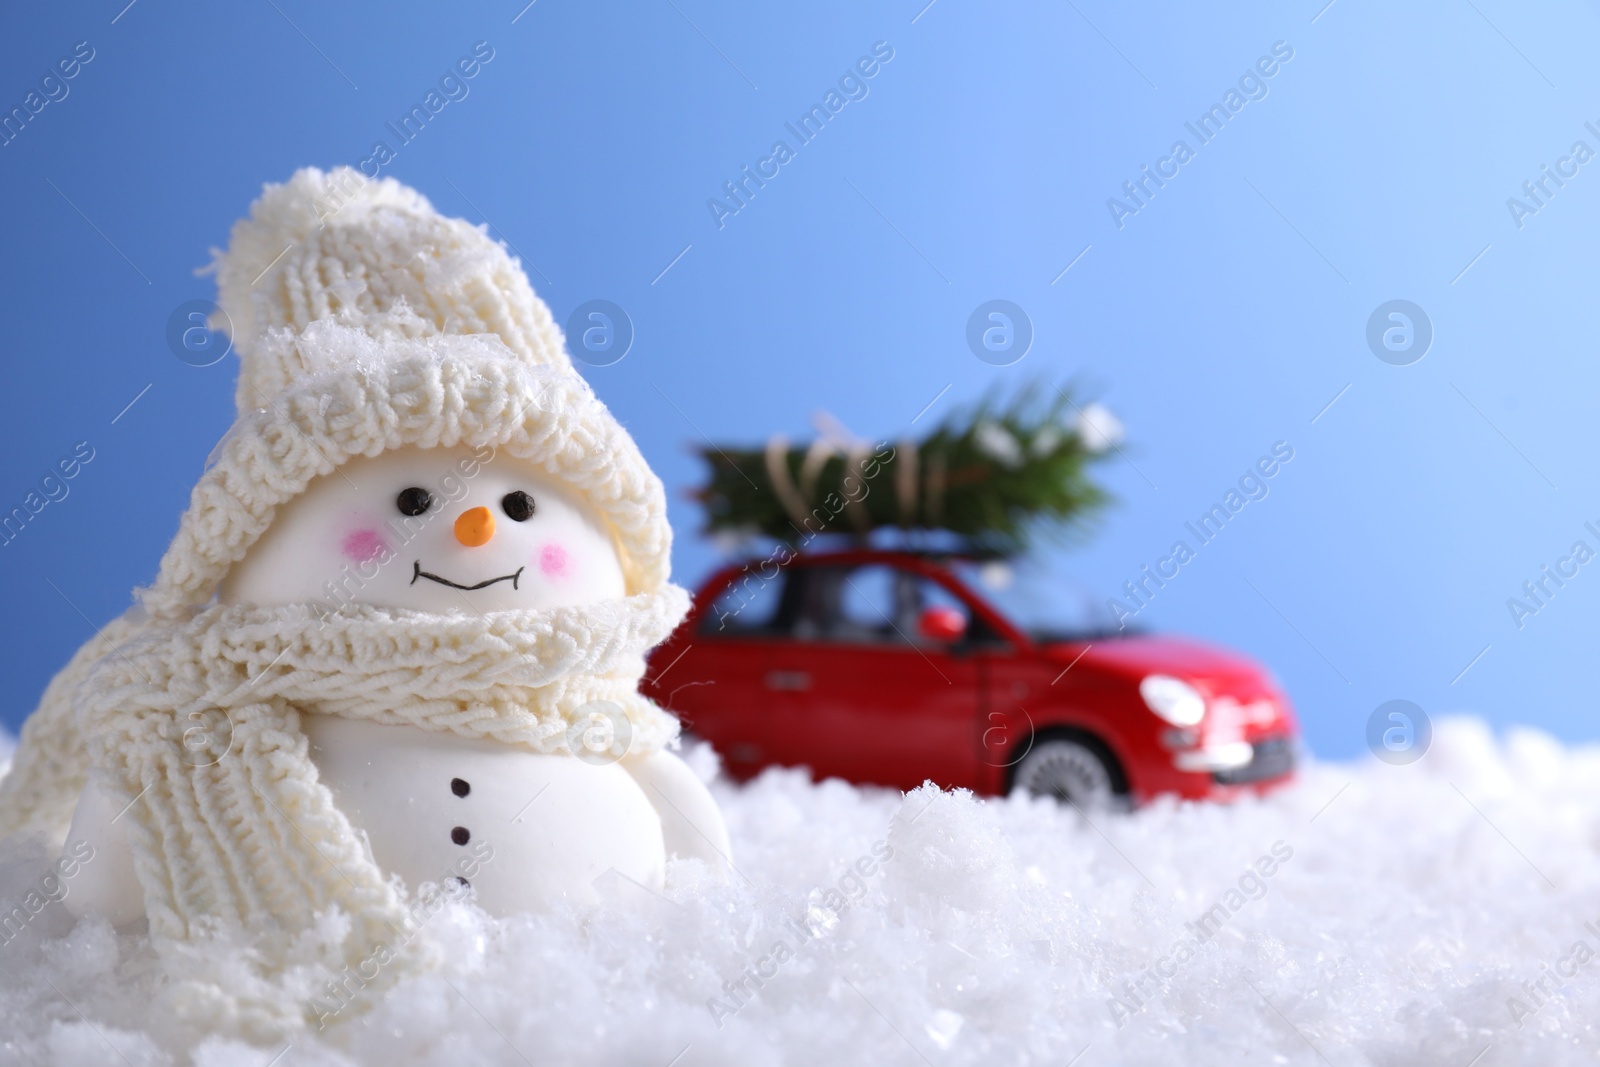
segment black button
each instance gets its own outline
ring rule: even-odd
[[[465,797],[471,792],[471,786],[467,781],[461,778],[453,778],[451,782],[451,789],[454,795],[458,797]]]
[[[470,841],[471,835],[469,830],[464,827],[457,826],[451,830],[451,838],[454,843],[459,846],[464,846]]]

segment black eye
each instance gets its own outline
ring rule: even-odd
[[[530,518],[535,512],[535,501],[529,494],[518,489],[504,496],[501,502],[502,508],[506,515],[514,521],[523,522]]]
[[[425,489],[418,487],[410,487],[401,491],[396,498],[396,506],[403,515],[410,516],[420,515],[427,511],[433,502],[432,495]]]

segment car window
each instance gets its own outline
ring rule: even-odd
[[[1002,641],[972,613],[966,602],[933,579],[883,563],[853,565],[817,565],[788,567],[768,578],[755,566],[734,579],[718,596],[700,622],[700,632],[709,637],[740,638],[756,637],[882,645],[914,645],[925,648],[947,646],[950,642],[923,634],[918,621],[928,608],[940,608],[959,617],[966,631],[960,643],[968,646]]]
[[[752,567],[733,580],[716,599],[703,618],[700,626],[701,632],[710,636],[732,637],[768,635],[784,632],[788,628],[781,624],[779,617],[788,572],[781,571],[771,577],[764,576],[758,568]]]
[[[839,591],[838,617],[829,635],[838,639],[879,642],[895,640],[898,632],[906,632],[908,620],[914,625],[916,610],[910,599],[915,597],[915,589],[899,579],[901,573],[885,565],[867,565],[839,571],[843,583]]]
[[[814,640],[830,637],[838,627],[841,593],[847,569],[837,567],[806,566],[794,568],[788,572],[789,582],[785,590],[780,614],[787,626],[787,632],[799,640]]]
[[[923,609],[930,607],[943,607],[957,612],[970,623],[972,619],[971,612],[966,602],[935,581],[919,576],[915,576],[920,588],[920,604]]]
[[[921,590],[921,611],[931,608],[939,608],[960,617],[964,643],[970,644],[975,642],[986,643],[996,640],[996,636],[972,611],[966,602],[934,580],[918,577]]]
[[[953,561],[949,566],[958,579],[1012,623],[1037,641],[1087,640],[1124,631],[1090,588],[1051,562],[1032,558],[1019,561]]]
[[[795,573],[808,573],[809,595],[805,599],[805,611],[794,631],[795,637],[869,644],[936,647],[950,642],[921,633],[920,618],[928,608],[939,608],[958,617],[963,625],[975,623],[965,602],[938,583],[913,572],[884,564],[866,564],[850,567],[812,567]]]

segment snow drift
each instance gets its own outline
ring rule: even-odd
[[[494,922],[469,904],[448,903],[431,922],[450,958],[446,970],[405,982],[364,1014],[278,1048],[254,1048],[187,1032],[181,1016],[155,1007],[148,943],[93,922],[74,925],[59,904],[48,904],[0,946],[0,1063],[261,1065],[605,1063],[684,1067],[712,1064],[1246,1064],[1579,1064],[1600,1054],[1594,1011],[1600,994],[1600,747],[1568,747],[1526,729],[1497,740],[1480,721],[1441,721],[1430,753],[1416,765],[1312,764],[1293,788],[1234,806],[1155,804],[1129,815],[1085,816],[1043,801],[979,799],[925,788],[905,796],[772,771],[745,787],[714,783],[733,835],[738,875],[731,888],[706,884],[693,864],[679,865],[665,897],[614,879],[600,909]],[[51,875],[50,857],[14,846],[0,862],[0,900],[17,901]],[[703,748],[691,755],[709,775],[715,762]]]

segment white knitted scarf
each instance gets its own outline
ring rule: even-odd
[[[404,893],[378,867],[318,776],[298,715],[328,714],[499,741],[545,753],[566,753],[582,705],[607,700],[627,716],[618,746],[631,754],[656,750],[676,739],[678,721],[636,692],[647,649],[667,636],[687,609],[687,593],[669,584],[661,592],[580,607],[451,616],[360,605],[333,614],[310,607],[211,606],[186,621],[150,625],[102,661],[77,692],[78,723],[103,787],[125,814],[153,941],[180,944],[231,931],[249,931],[266,980],[295,963],[319,962],[333,972],[387,958],[398,940],[410,941]],[[201,991],[206,1025],[263,1034],[295,1028],[305,1009],[293,1000],[213,986]],[[342,944],[307,962],[306,935],[332,909],[350,918]],[[429,961],[424,941],[378,978],[382,984]]]

